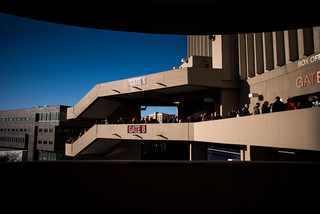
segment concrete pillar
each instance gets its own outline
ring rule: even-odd
[[[274,69],[274,59],[273,42],[273,37],[272,32],[268,32],[264,33],[264,42],[265,48],[264,46],[265,54],[265,69],[270,71],[270,70]]]
[[[254,34],[255,46],[255,69],[257,74],[261,74],[264,73],[264,63],[263,50],[263,46],[262,33],[256,33]]]
[[[250,145],[245,145],[247,146],[242,146],[241,149],[241,158],[240,156],[241,161],[251,161],[250,149]]]
[[[221,69],[222,69],[222,36],[220,35],[215,35],[215,40],[212,41],[212,68]]]
[[[250,77],[254,77],[255,75],[255,63],[254,46],[254,40],[253,35],[254,34],[251,33],[247,34],[247,60],[248,76]]]
[[[289,31],[285,30],[287,31],[284,31],[284,36],[285,52],[285,63],[288,64],[290,60],[290,54],[289,39]]]
[[[303,58],[304,56],[304,44],[303,39],[304,41],[303,36],[303,29],[298,29],[297,31],[298,43],[299,59]]]
[[[239,47],[239,61],[240,79],[242,80],[246,80],[247,78],[247,67],[246,46],[246,34],[239,34],[238,38],[239,42],[238,41]]]
[[[315,53],[319,53],[320,51],[320,27],[314,27],[313,29],[314,47],[314,51]]]

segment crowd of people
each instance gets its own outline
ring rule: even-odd
[[[300,102],[295,102],[294,98],[290,97],[287,99],[286,104],[282,102],[279,96],[276,97],[274,103],[270,103],[267,101],[264,102],[262,106],[260,112],[259,106],[260,108],[260,103],[256,103],[255,107],[253,109],[253,115],[257,115],[261,113],[263,114],[290,110],[294,110],[298,109],[307,108],[320,107],[320,98],[319,100],[320,93],[319,93],[314,96],[311,96],[309,99],[306,103]],[[228,113],[228,117],[234,117],[247,116],[252,114],[248,111],[249,105],[245,104],[240,113],[239,109],[236,114],[234,109],[233,109]]]
[[[299,102],[295,102],[294,98],[288,98],[286,103],[282,102],[279,96],[275,97],[275,102],[269,104],[269,102],[265,101],[262,106],[260,112],[260,103],[256,103],[255,107],[253,109],[253,113],[250,113],[249,108],[249,104],[245,104],[240,111],[233,108],[228,113],[227,118],[240,117],[251,115],[255,115],[262,114],[271,113],[290,110],[294,110],[298,109],[307,108],[320,107],[320,98],[319,100],[320,92],[315,96],[311,96],[306,103]],[[161,122],[164,123],[171,123],[194,122],[199,122],[223,119],[223,117],[217,112],[215,116],[213,112],[210,115],[204,112],[200,114],[190,114],[186,120],[177,118],[179,116],[173,116],[169,119],[164,117]],[[148,124],[159,123],[158,119],[147,116],[139,119],[133,117],[130,124]],[[103,120],[97,120],[95,124],[127,124],[127,121],[121,117],[116,121],[110,122],[107,117]],[[80,133],[78,138],[72,138],[68,139],[66,143],[73,144],[77,139],[81,137],[82,133]],[[87,129],[84,129],[83,134],[87,133]]]
[[[75,138],[71,137],[68,139],[67,139],[66,143],[68,144],[72,144],[76,142],[80,137],[87,132],[87,130],[85,127],[83,130],[83,133],[82,135],[82,132],[80,132],[78,137]],[[90,130],[90,128],[87,129]]]
[[[228,113],[227,118],[238,117],[261,114],[291,110],[299,109],[303,108],[320,107],[319,93],[315,96],[311,96],[308,102],[304,103],[300,102],[296,103],[295,102],[294,98],[288,98],[286,103],[282,102],[279,96],[275,97],[275,102],[269,104],[266,100],[261,107],[260,111],[260,103],[256,103],[255,107],[253,109],[253,113],[250,113],[249,108],[249,104],[244,105],[241,110],[237,110],[233,107]],[[161,122],[164,123],[171,123],[194,122],[208,121],[222,119],[224,118],[217,112],[215,116],[214,113],[208,114],[204,112],[200,114],[190,114],[186,119],[178,118],[178,116],[173,116],[169,118],[164,117]],[[159,123],[158,119],[147,116],[139,119],[134,117],[131,121],[132,124],[148,124]],[[107,117],[106,119],[95,123],[99,124],[128,124],[126,120],[125,121],[122,117],[115,121],[110,122]]]

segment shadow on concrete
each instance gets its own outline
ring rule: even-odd
[[[318,201],[318,193],[320,189],[319,176],[320,163],[282,162],[217,162],[161,161],[57,161],[55,162],[34,162],[0,163],[1,185],[7,189],[2,191],[2,205],[7,206],[14,206],[16,211],[35,210],[40,209],[44,211],[82,212],[135,213],[269,213],[288,212],[301,209],[305,212],[315,208]]]

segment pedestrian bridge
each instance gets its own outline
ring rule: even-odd
[[[145,133],[143,133],[136,128],[135,133],[129,126],[133,124],[109,125],[95,125],[85,134],[73,144],[66,144],[66,156],[105,154],[113,147],[121,141],[134,142],[141,141],[141,143],[146,142],[155,142],[177,143],[177,142],[195,145],[202,142],[244,146],[243,156],[246,160],[250,160],[250,146],[273,147],[287,149],[309,150],[314,151],[320,151],[320,142],[318,137],[320,116],[320,108],[310,108],[297,110],[235,118],[231,118],[211,121],[192,123],[143,124],[135,124],[145,126]]]

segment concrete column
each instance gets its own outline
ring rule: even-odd
[[[303,38],[304,44],[304,55],[307,56],[312,55],[314,52],[314,45],[313,32],[313,28],[304,28],[303,31],[303,36],[304,40]]]
[[[192,51],[192,39],[193,35],[188,35],[188,59],[191,55]]]
[[[289,39],[289,33],[286,29],[286,31],[284,31],[284,36],[285,52],[285,64],[288,64],[290,60],[290,54]]]
[[[239,47],[239,60],[240,78],[242,80],[246,80],[247,78],[247,68],[246,47],[246,34],[239,34],[238,38],[239,42],[238,41]]]
[[[247,34],[247,60],[248,76],[250,77],[254,77],[255,75],[255,64],[254,47],[254,40],[253,35],[254,34],[251,33]]]
[[[265,66],[266,70],[270,70],[274,69],[274,59],[273,42],[273,37],[272,32],[268,32],[264,33],[264,35],[265,43],[264,41],[265,48],[264,46],[265,52]]]
[[[314,51],[315,53],[319,53],[320,51],[320,27],[314,27],[313,29],[314,47]]]
[[[264,63],[263,50],[263,46],[262,33],[256,33],[254,34],[255,46],[255,69],[257,74],[261,74],[264,73]]]
[[[215,35],[215,39],[216,40],[212,41],[212,68],[222,69],[222,36],[220,35]]]
[[[245,145],[247,146],[242,146],[241,149],[241,158],[240,156],[241,161],[251,161],[250,149],[250,145]]]

